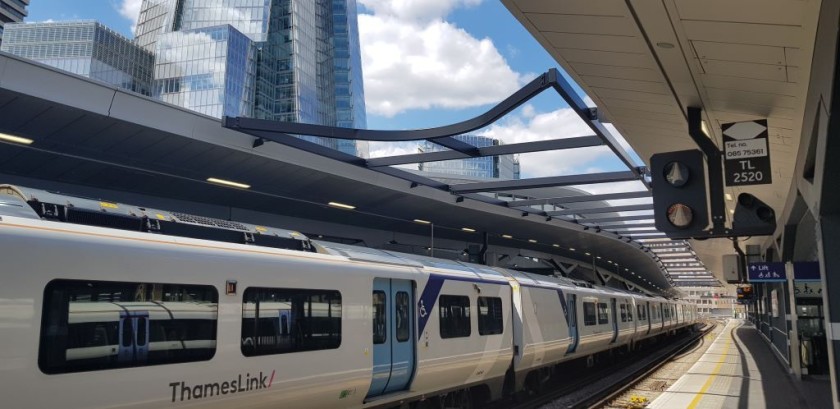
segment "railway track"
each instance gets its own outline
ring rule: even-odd
[[[723,329],[724,324],[718,324],[711,329],[689,348],[666,361],[661,365],[651,371],[645,376],[639,377],[636,381],[629,384],[602,400],[599,406],[593,406],[601,409],[625,409],[632,406],[631,398],[639,398],[648,403],[654,400],[683,375],[696,363]]]
[[[635,354],[640,357],[621,360],[602,369],[585,374],[576,374],[559,382],[552,390],[529,398],[521,402],[504,406],[513,409],[573,409],[614,407],[623,409],[628,407],[630,393],[628,391],[645,380],[667,363],[686,355],[711,331],[718,327],[716,324],[708,324],[695,333],[688,334],[665,346],[659,345],[655,348],[648,349],[646,354]],[[618,406],[610,406],[614,401]]]

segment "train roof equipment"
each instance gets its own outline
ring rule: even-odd
[[[304,251],[315,251],[308,237],[296,231],[256,225],[137,206],[102,200],[77,197],[55,192],[4,184],[0,186],[0,210],[11,211],[8,215],[65,222],[85,225],[162,234],[176,236]],[[23,209],[22,203],[28,204],[33,212]]]

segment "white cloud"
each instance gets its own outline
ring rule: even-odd
[[[391,2],[383,0],[362,0],[363,4],[375,14],[359,14],[359,25],[365,87],[366,105],[370,113],[390,117],[410,109],[448,108],[457,109],[499,102],[517,90],[523,82],[522,77],[511,68],[489,38],[477,39],[464,30],[443,19],[453,8],[478,4],[481,0],[399,0]]]
[[[376,16],[388,16],[395,17],[401,20],[416,22],[425,22],[444,17],[456,7],[467,6],[474,6],[480,4],[482,0],[371,0],[360,0],[361,4],[373,11]]]
[[[138,20],[142,3],[143,0],[122,0],[122,2],[119,6],[118,11],[122,16],[128,19],[132,22],[131,27],[133,33],[136,27],[137,21]]]
[[[533,108],[525,105],[521,116],[514,116],[490,126],[479,134],[500,140],[507,144],[530,142],[592,135],[592,131],[586,125],[570,108],[563,108],[545,113],[535,113]],[[586,148],[528,153],[519,155],[522,177],[526,178],[597,172],[592,166],[595,161],[608,159],[614,156],[610,150],[604,147],[592,147]]]
[[[422,142],[382,142],[370,141],[370,158],[388,157],[393,156],[412,154],[418,153],[418,148]]]

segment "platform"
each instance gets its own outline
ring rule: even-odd
[[[686,408],[690,409],[711,408],[822,408],[831,406],[830,386],[827,382],[807,381],[797,381],[792,377],[760,336],[754,326],[741,320],[729,320],[725,328],[697,363],[665,392],[652,402],[648,407],[658,409]]]

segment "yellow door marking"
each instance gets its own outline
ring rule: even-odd
[[[701,400],[704,395],[710,387],[715,377],[716,377],[728,355],[729,350],[731,346],[732,338],[732,332],[730,329],[730,336],[726,341],[726,345],[722,354],[714,369],[707,380],[691,402],[686,409],[695,409]]]

